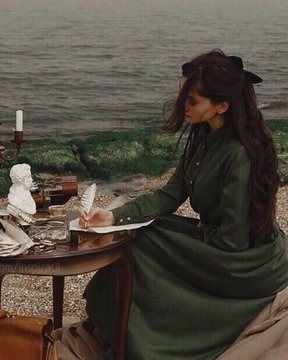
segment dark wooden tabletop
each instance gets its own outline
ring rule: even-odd
[[[127,231],[119,231],[110,233],[102,234],[78,231],[67,231],[67,235],[66,240],[56,241],[55,248],[47,251],[39,252],[33,252],[33,249],[30,249],[28,254],[15,256],[7,258],[2,258],[2,260],[17,261],[23,261],[28,260],[29,262],[33,261],[37,262],[46,259],[54,260],[64,258],[77,257],[93,253],[95,254],[109,251],[118,247],[122,247],[124,244],[129,242],[135,235],[135,231],[131,230]],[[72,211],[67,213],[67,222],[76,218],[78,212]]]

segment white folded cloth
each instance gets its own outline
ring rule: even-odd
[[[24,252],[35,244],[33,242],[30,238],[21,228],[12,224],[5,220],[0,219],[0,221],[5,230],[6,231],[0,230],[0,257],[14,256],[25,253]]]

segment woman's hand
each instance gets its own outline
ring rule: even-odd
[[[115,224],[115,219],[113,214],[112,211],[105,210],[100,208],[94,208],[90,210],[89,214],[85,214],[83,210],[78,210],[79,214],[79,225],[85,228],[96,226],[111,226]]]

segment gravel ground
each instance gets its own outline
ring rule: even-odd
[[[29,314],[52,317],[52,284],[51,277],[39,277],[19,275],[6,275],[3,281],[2,288],[2,307],[13,313],[22,314]],[[145,178],[142,176],[136,176],[131,181],[131,177],[121,183],[107,184],[99,184],[98,189],[99,194],[95,202],[95,206],[104,207],[107,205],[117,196],[125,194],[132,198],[133,197],[160,187],[165,184],[171,173],[168,173],[160,178]],[[86,318],[85,307],[85,301],[81,298],[86,285],[93,275],[92,273],[82,275],[65,277],[64,302],[64,315],[80,318]],[[277,196],[277,220],[284,232],[288,234],[288,218],[287,214],[288,194],[288,186],[284,186],[279,189]],[[178,210],[177,213],[183,216],[189,216],[198,217],[198,215],[192,211],[187,200]],[[72,209],[77,209],[79,202],[79,198],[72,198],[67,204],[67,208]],[[89,184],[89,182],[79,183],[79,195]],[[7,203],[7,199],[0,199],[0,205],[4,206]]]

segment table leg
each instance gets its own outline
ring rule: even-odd
[[[56,329],[62,327],[63,306],[64,283],[65,276],[53,276],[53,313],[54,329]]]
[[[0,308],[1,306],[1,302],[2,288],[2,282],[4,278],[5,274],[1,274],[3,275],[0,275]]]
[[[118,286],[119,306],[119,331],[118,336],[116,342],[116,360],[126,360],[126,348],[127,328],[132,298],[133,278],[132,267],[132,263],[129,257],[129,255],[125,255],[118,263],[119,268],[118,273],[118,281],[117,288]]]

